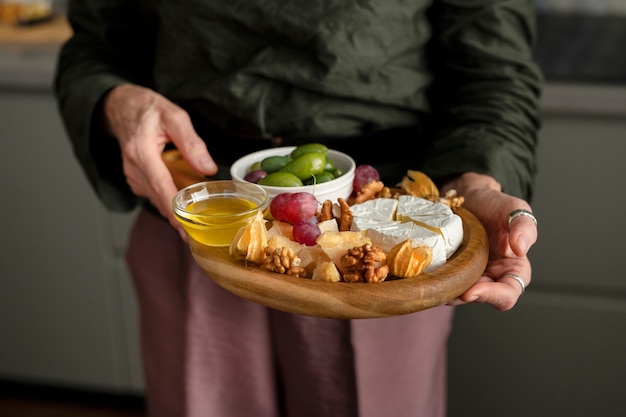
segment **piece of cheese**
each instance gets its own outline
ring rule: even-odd
[[[408,215],[415,216],[421,216],[444,215],[451,214],[454,212],[447,205],[441,202],[434,202],[418,197],[407,195],[400,195],[398,198],[398,205],[397,209],[396,220],[405,221],[403,218]]]
[[[409,216],[408,218],[416,225],[430,230],[441,235],[444,239],[446,250],[446,258],[449,258],[459,248],[462,243],[463,237],[463,227],[461,217],[453,213],[447,215],[435,216]]]
[[[390,221],[395,219],[399,200],[392,198],[376,198],[357,204],[351,206],[350,209],[354,218],[366,218],[372,220]]]
[[[353,231],[344,231],[342,232],[326,232],[321,234],[317,240],[317,245],[321,247],[326,256],[335,263],[342,274],[346,272],[345,268],[341,263],[341,257],[350,249],[361,246],[367,243],[371,243],[371,239],[367,237],[364,233]]]
[[[319,223],[318,224],[319,230],[320,228],[321,233],[328,232],[338,232],[339,230],[337,222],[335,219],[329,219],[331,220],[326,220]]]
[[[463,232],[462,219],[445,204],[440,202],[432,202],[422,198],[402,194],[398,199],[376,199],[353,205],[351,209],[353,216],[351,230],[361,232],[371,239],[373,244],[388,252],[393,246],[406,240],[411,240],[413,247],[424,245],[430,246],[433,250],[433,261],[426,271],[432,270],[444,264],[447,260],[461,245],[463,238]]]
[[[390,227],[396,225],[400,225],[402,222],[391,220],[380,220],[372,219],[361,217],[353,217],[352,222],[350,228],[351,231],[365,231],[369,229],[376,229],[382,227]]]
[[[372,240],[372,244],[381,248],[384,252],[388,253],[392,247],[407,240],[411,241],[413,247],[424,246],[428,246],[432,248],[433,252],[431,264],[425,270],[425,272],[435,269],[445,264],[447,260],[446,251],[446,244],[442,235],[426,228],[421,227],[411,222],[408,222],[397,225],[390,225],[373,229],[368,229],[365,234]]]

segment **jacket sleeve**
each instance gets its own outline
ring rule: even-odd
[[[132,0],[78,0],[69,2],[68,17],[74,34],[62,47],[59,55],[54,82],[54,88],[60,113],[75,154],[96,194],[108,209],[121,212],[131,210],[141,201],[133,195],[124,178],[120,151],[117,141],[104,133],[102,128],[100,103],[106,92],[118,84],[129,82],[148,85],[149,52],[144,37],[147,31],[142,29],[142,23]]]
[[[536,169],[537,132],[540,126],[539,99],[543,77],[533,58],[533,50],[536,34],[533,0],[469,0],[465,1],[435,0],[431,13],[434,35],[432,44],[434,83],[432,94],[433,110],[432,133],[434,140],[422,166],[423,170],[435,179],[470,171],[492,175],[499,181],[506,193],[530,200]]]

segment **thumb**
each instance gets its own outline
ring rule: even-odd
[[[204,141],[199,137],[194,128],[187,112],[177,107],[177,111],[171,112],[164,121],[165,125],[164,128],[171,141],[175,144],[185,161],[196,171],[207,176],[215,175],[218,169],[217,165],[211,156]]]

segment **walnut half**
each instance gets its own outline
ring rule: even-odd
[[[303,277],[306,275],[306,271],[301,265],[301,260],[291,248],[284,247],[276,248],[268,245],[265,249],[266,256],[261,265],[262,268],[269,271],[296,277]]]
[[[385,280],[389,272],[389,268],[386,264],[386,255],[383,250],[369,243],[348,250],[346,254],[341,257],[341,262],[345,269],[343,276],[344,281],[349,282],[381,282]]]

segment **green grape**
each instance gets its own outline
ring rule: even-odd
[[[260,168],[268,173],[276,172],[292,161],[292,158],[285,156],[274,155],[276,156],[270,156],[263,159],[260,163]]]
[[[274,186],[281,187],[292,187],[303,186],[303,182],[296,176],[290,173],[278,171],[276,172],[270,173],[258,181],[259,186],[260,185]]]
[[[295,159],[305,154],[310,153],[321,153],[325,156],[329,155],[328,154],[328,149],[325,145],[318,143],[309,143],[298,146],[296,149],[294,149],[290,155],[294,159]]]
[[[305,181],[303,181],[305,185],[309,185],[318,184],[330,181],[334,179],[335,179],[335,177],[332,172],[326,171],[324,171],[319,174],[315,175],[311,177]]]
[[[322,153],[313,152],[307,153],[296,158],[280,169],[279,171],[288,172],[296,176],[303,181],[311,177],[324,171],[324,167],[326,163],[326,158]]]
[[[325,168],[324,166],[324,171],[333,172],[336,168],[335,164],[333,160],[327,156],[326,161]]]

